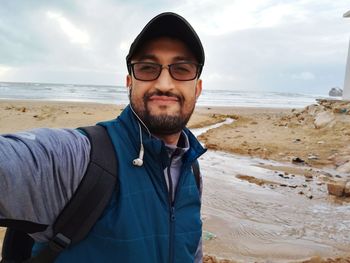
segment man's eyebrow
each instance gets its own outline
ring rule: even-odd
[[[158,60],[156,56],[152,54],[145,54],[143,55],[139,56],[141,57],[137,57],[137,60],[141,60],[139,61],[150,59],[148,60],[153,60],[157,61]]]
[[[172,59],[175,61],[193,61],[194,59],[190,57],[182,56],[177,56]]]
[[[148,60],[158,61],[157,55],[156,57],[154,54],[144,54],[138,57],[135,58],[139,61]],[[193,57],[181,56],[177,56],[172,59],[174,61],[194,61],[195,59],[191,58]]]

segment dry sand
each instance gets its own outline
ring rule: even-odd
[[[270,109],[248,109],[234,108],[229,112],[225,112],[233,117],[237,120],[229,125],[209,131],[199,138],[211,149],[218,149],[239,154],[285,162],[292,162],[293,158],[298,157],[308,165],[315,167],[325,167],[336,168],[344,172],[350,172],[350,167],[344,166],[350,159],[350,103],[345,104],[339,103],[320,102],[320,104],[316,104],[308,107],[302,110]],[[329,119],[325,119],[324,123],[318,127],[315,126],[315,119],[322,113],[329,113]]]
[[[74,128],[82,126],[93,125],[98,122],[104,120],[109,120],[117,117],[124,106],[90,103],[52,102],[30,101],[14,101],[0,100],[0,133],[8,133],[40,127],[61,128]],[[228,108],[217,109],[203,108],[198,108],[188,124],[192,127],[201,127],[215,123],[224,119],[221,113],[229,112]]]
[[[211,130],[199,137],[209,148],[250,156],[290,163],[298,156],[302,163],[303,167],[327,167],[338,169],[340,173],[350,173],[350,108],[348,104],[344,105],[323,102],[303,110],[296,110],[261,108],[197,108],[189,123],[189,127],[201,127],[221,121],[228,117],[235,119],[234,123]],[[115,118],[120,112],[123,107],[110,105],[82,103],[52,102],[22,101],[0,101],[0,133],[14,132],[39,127],[64,127],[71,128],[95,124],[96,122]],[[243,262],[239,261],[220,259],[220,249],[208,251],[212,255],[206,255],[204,262]],[[320,258],[316,257],[301,262],[350,262],[350,257],[343,256],[337,259],[324,259]],[[262,185],[272,183],[243,174],[240,178],[254,184]],[[330,112],[329,116],[325,117],[315,124],[315,120],[321,112]],[[294,172],[287,165],[277,168],[287,173]],[[303,169],[302,174],[309,177],[310,171]],[[270,169],[276,169],[276,167],[264,167]],[[204,248],[210,248],[209,244]]]

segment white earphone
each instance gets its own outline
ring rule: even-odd
[[[139,128],[140,142],[140,149],[138,158],[137,158],[132,161],[133,165],[136,166],[141,167],[143,164],[144,150],[142,134],[142,130],[141,128],[140,121],[144,126],[144,124],[138,116],[134,111],[130,103],[130,107],[132,111],[135,115],[139,121],[138,124]],[[149,134],[150,136],[150,133],[147,127],[145,126]]]
[[[141,167],[143,164],[144,149],[142,141],[142,133],[140,124],[138,122],[139,127],[140,139],[140,150],[138,158],[134,159],[132,162],[134,166],[136,166]],[[132,85],[128,86],[127,91],[129,99],[130,100],[131,95],[131,91]],[[130,106],[135,115],[138,117],[136,113],[134,111],[130,103]]]
[[[133,160],[133,165],[135,166],[139,166],[140,168],[143,164],[143,160],[144,152],[143,144],[141,144],[140,148],[139,157]]]

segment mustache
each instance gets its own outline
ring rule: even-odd
[[[174,92],[168,91],[165,92],[158,90],[151,92],[145,94],[144,96],[144,100],[145,104],[152,96],[162,96],[173,97],[177,98],[181,105],[183,103],[184,99],[184,97],[178,94],[172,93]]]

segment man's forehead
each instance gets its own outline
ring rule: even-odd
[[[175,38],[165,37],[160,37],[149,40],[143,44],[135,54],[132,59],[141,59],[145,60],[146,59],[157,60],[159,54],[167,53],[171,55],[174,60],[196,60],[194,55],[184,42],[180,40]]]

